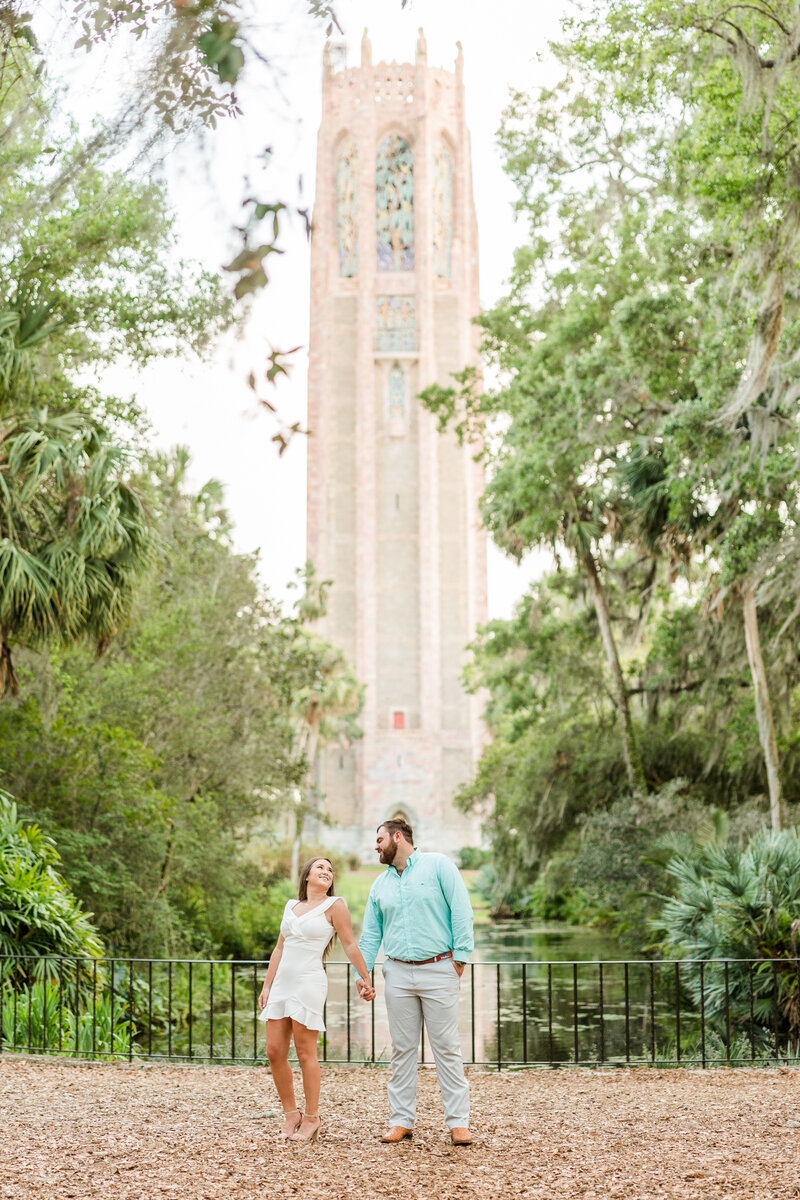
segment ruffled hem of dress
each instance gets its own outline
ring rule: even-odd
[[[307,1009],[291,999],[269,1003],[258,1016],[258,1020],[265,1022],[269,1020],[280,1020],[288,1017],[310,1029],[321,1032],[326,1032],[326,1027],[319,1014]]]

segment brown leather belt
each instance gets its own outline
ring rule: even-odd
[[[453,951],[446,951],[435,956],[424,960],[405,960],[394,958],[391,960],[400,962],[409,965],[423,965],[432,963],[451,958],[453,957]]]

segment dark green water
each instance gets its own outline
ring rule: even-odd
[[[520,961],[528,960],[554,961],[610,959],[624,959],[628,955],[615,938],[595,929],[569,926],[557,923],[535,924],[513,921],[505,921],[475,927],[475,961]]]

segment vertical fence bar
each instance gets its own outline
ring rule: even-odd
[[[62,1050],[63,1028],[63,959],[60,956],[58,965],[59,985],[58,1018],[59,1033],[58,1038],[58,1048],[60,1053]],[[0,996],[2,993],[2,977],[0,974]],[[0,1028],[0,1040],[2,1037],[2,1032]],[[96,959],[95,961],[95,971],[96,969]]]
[[[522,1024],[523,1046],[523,1062],[527,1064],[528,1058],[527,1016],[527,988],[526,963],[523,962],[522,967]]]
[[[376,1058],[375,1037],[375,1003],[374,1000],[370,1005],[370,1060],[373,1064]],[[370,982],[373,989],[375,988],[374,966],[370,974]]]
[[[209,1057],[213,1062],[214,1056],[214,962],[210,960],[209,967]]]
[[[600,1048],[600,1063],[605,1061],[604,1015],[604,989],[603,962],[598,962],[598,980],[599,994],[598,998],[599,1018]]]
[[[496,965],[496,1006],[497,1028],[497,1070],[501,1071],[502,1055],[502,1042],[501,1019],[501,987],[500,966],[499,961]]]
[[[168,1057],[172,1058],[172,1006],[173,992],[172,961],[170,960],[168,964]]]
[[[253,962],[253,1015],[252,1019],[253,1027],[253,1061],[256,1062],[258,1055],[258,1043],[257,1038],[258,1034],[257,1019],[257,1011],[258,1005],[257,1001],[258,995],[258,988],[257,965]]]
[[[76,957],[75,964],[75,984],[74,1007],[75,1026],[74,1039],[74,1051],[77,1056],[79,1048],[78,1038],[79,1034],[80,1000],[80,963]]]
[[[235,980],[235,962],[231,959],[231,1059],[235,1060],[235,1023],[236,1003]]]
[[[347,1062],[351,1062],[351,973],[348,967],[345,967],[346,987],[346,1004],[347,1026]]]
[[[629,976],[629,963],[626,961],[624,965],[624,994],[625,1016],[625,1049],[626,1063],[630,1063],[630,999]]]
[[[775,1057],[777,1061],[780,1055],[778,1014],[778,996],[779,992],[777,974],[777,969],[775,960],[773,958],[771,966],[773,983],[773,1026],[775,1042]]]
[[[47,1048],[47,974],[48,969],[47,960],[45,957],[43,980],[42,1003],[42,1048],[45,1052]]]
[[[115,982],[114,978],[115,968],[115,959],[111,958],[110,963],[110,1055],[113,1059],[114,1043],[115,1013]]]
[[[92,1058],[96,1057],[97,1053],[97,1041],[96,1036],[97,1018],[97,958],[93,963],[92,988]]]
[[[189,1003],[188,1018],[188,1056],[190,1060],[193,1058],[193,963],[190,959],[188,966],[188,999]]]
[[[32,1018],[33,996],[33,985],[32,974],[28,973],[27,961],[29,960],[27,955],[24,961],[26,962],[27,990],[27,997],[28,1001],[27,1008],[27,1050],[30,1051],[32,1047]]]
[[[5,955],[0,958],[0,1055],[3,1050],[3,1035],[2,1012],[2,1008],[4,996],[4,987]],[[61,960],[59,960],[59,970],[61,965]],[[59,1049],[61,1048],[60,1043],[60,1036],[59,1039]]]
[[[573,1030],[574,1052],[574,1060],[577,1066],[579,1060],[579,1040],[578,1017],[578,966],[577,962],[573,962]]]
[[[679,962],[675,961],[675,1018],[676,1040],[676,1056],[679,1064],[681,1060],[681,1024],[680,1001],[680,985]]]
[[[128,1026],[129,1041],[128,1050],[128,1060],[132,1062],[133,1054],[133,960],[129,958],[129,997],[128,1001],[129,1005]]]
[[[153,994],[152,979],[152,973],[153,964],[152,960],[148,960],[148,1057],[152,1056],[152,1029],[153,1025],[152,1016],[152,998]]]
[[[18,994],[17,987],[12,983],[13,1001],[13,1047],[16,1048],[17,1044],[17,1017],[18,1003],[17,996]]]
[[[471,1023],[471,1052],[473,1065],[475,1063],[476,1055],[475,1009],[475,963],[470,963],[471,980],[470,1001]]]
[[[323,1034],[323,1062],[327,1062],[328,1039],[327,1028],[328,1023],[327,1010],[327,997],[323,1007],[323,1023],[326,1027],[325,1031]],[[327,974],[327,967],[325,967],[326,972]]]
[[[649,974],[650,1028],[651,1056],[651,1063],[655,1063],[656,1051],[655,1008],[655,967],[652,960],[649,965]]]
[[[549,1062],[552,1066],[554,1049],[553,1044],[553,1010],[552,963],[548,963],[548,1048]]]
[[[701,960],[700,967],[700,991],[701,1009],[700,1013],[701,1023],[701,1057],[703,1069],[706,1067],[706,1049],[705,1026],[705,980],[704,975],[705,963]]]
[[[727,959],[724,963],[725,1014],[725,1038],[726,1060],[730,1066],[730,1042],[731,1038],[730,1019],[730,1000],[729,977],[729,964]]]
[[[751,1061],[755,1062],[754,1009],[753,960],[748,963],[749,969],[748,973],[749,977],[749,1035],[751,1055]]]

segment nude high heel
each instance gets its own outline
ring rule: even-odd
[[[284,1117],[287,1118],[295,1114],[297,1115],[298,1119],[292,1131],[288,1133],[281,1131],[280,1138],[285,1139],[291,1139],[297,1131],[302,1120],[302,1117],[299,1109],[295,1109],[293,1110],[284,1110]]]
[[[289,1139],[296,1142],[309,1143],[317,1140],[321,1124],[321,1120],[318,1114],[311,1114],[305,1113],[305,1117],[312,1120],[316,1120],[317,1124],[311,1132],[306,1135],[301,1135],[298,1131],[291,1135]]]

